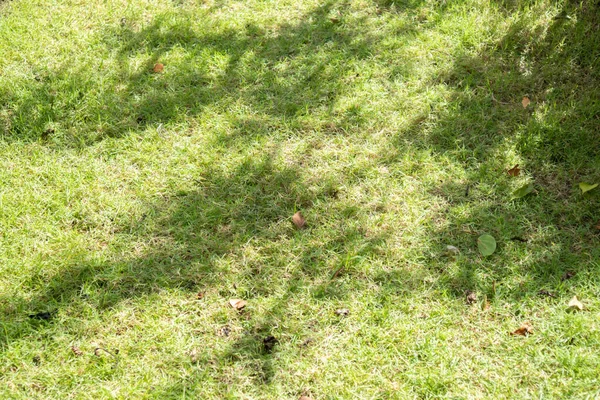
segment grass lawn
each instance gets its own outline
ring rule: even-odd
[[[579,182],[600,183],[600,2],[593,0],[160,0],[0,0],[0,399],[298,399],[302,394],[314,399],[589,399],[600,397],[600,187],[583,194]],[[496,252],[484,257],[478,249],[478,237],[486,232],[496,238]],[[307,221],[304,229],[295,228],[291,217],[300,210]],[[520,199],[513,192],[531,182],[533,191]],[[583,311],[567,309],[573,295],[583,303]],[[510,335],[528,321],[533,334]],[[248,302],[238,311],[228,303],[233,298]],[[518,163],[521,174],[508,173]]]

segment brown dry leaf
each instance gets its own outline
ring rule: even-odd
[[[527,321],[522,324],[520,328],[519,328],[510,334],[515,335],[517,335],[526,336],[533,333],[533,328],[530,322],[528,321]]]
[[[242,310],[247,304],[248,303],[244,300],[238,299],[231,299],[229,302],[230,306],[237,310]]]
[[[82,356],[83,354],[83,352],[76,346],[72,346],[71,349],[74,354],[74,355],[78,356]]]
[[[307,396],[304,395],[300,397],[299,400],[311,400],[313,399]]]
[[[530,104],[531,103],[530,99],[526,96],[524,98],[523,96],[522,102],[523,108],[527,108]]]
[[[306,223],[306,221],[300,210],[293,215],[292,220],[295,226],[300,229],[305,227]]]
[[[162,63],[158,63],[154,65],[153,70],[154,73],[159,73],[163,72],[164,68],[164,65]]]
[[[472,304],[476,302],[477,301],[477,297],[475,292],[470,291],[466,291],[465,296],[466,294],[466,300],[467,304]]]
[[[595,229],[600,231],[600,221],[598,221],[596,225],[594,227]]]
[[[198,292],[196,296],[197,300],[202,300],[204,297],[204,293],[202,292]]]
[[[584,307],[582,303],[578,300],[576,296],[575,296],[569,301],[568,305],[569,309],[576,310],[583,310]]]
[[[519,163],[512,168],[507,171],[508,175],[511,176],[516,177],[520,175],[520,171],[522,171],[517,167],[519,167]]]

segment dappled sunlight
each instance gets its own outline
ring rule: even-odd
[[[23,391],[50,366],[30,361],[44,347],[57,371],[47,374],[48,387],[82,373],[103,383],[94,395],[182,397],[188,393],[226,393],[258,398],[294,397],[315,386],[323,396],[420,397],[511,394],[531,362],[531,382],[541,383],[557,370],[564,379],[588,375],[586,366],[568,376],[566,350],[552,346],[574,319],[579,318],[571,336],[594,349],[599,341],[586,316],[561,316],[557,302],[577,288],[594,308],[593,292],[600,281],[597,193],[581,194],[577,182],[597,182],[600,157],[599,13],[597,7],[572,1],[329,1],[298,2],[176,1],[158,5],[146,1],[127,7],[117,1],[98,6],[98,16],[55,9],[75,26],[89,26],[89,33],[50,24],[44,13],[39,28],[54,38],[50,49],[33,49],[0,41],[0,109],[0,178],[7,189],[0,197],[1,264],[0,293],[2,371],[11,381],[11,390]],[[112,357],[64,361],[72,341],[121,351],[118,369]],[[520,319],[531,319],[537,328],[552,319],[536,343],[509,341],[507,333]],[[10,30],[12,15],[28,15],[23,1],[15,0],[0,25],[0,35]],[[497,240],[496,253],[484,258],[477,249],[477,238],[486,232]],[[560,367],[546,368],[545,359],[525,356],[529,344]],[[525,198],[515,198],[514,191],[530,181],[535,189]],[[290,217],[300,209],[306,218],[304,230],[294,226]],[[575,344],[584,367],[598,358]],[[249,302],[243,311],[233,310],[226,301],[236,298]],[[56,63],[47,63],[57,45],[69,49],[55,54]],[[478,295],[472,306],[465,305],[466,292]],[[569,396],[568,389],[534,393]],[[517,163],[522,171],[518,177],[506,173]],[[28,60],[17,72],[18,51]],[[163,72],[152,72],[156,63],[164,64]],[[540,290],[554,296],[540,301]]]

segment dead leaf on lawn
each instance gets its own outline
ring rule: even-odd
[[[196,296],[197,300],[202,300],[204,297],[204,293],[202,292],[198,292]]]
[[[475,292],[470,291],[465,291],[466,299],[467,304],[472,304],[476,302],[477,301],[477,297]]]
[[[582,303],[578,300],[576,296],[575,296],[569,301],[568,305],[569,309],[574,310],[583,310],[584,307]]]
[[[510,334],[515,335],[517,335],[526,336],[533,333],[533,328],[530,322],[528,321],[527,321],[522,324],[520,328],[519,328]]]
[[[161,63],[156,63],[153,68],[153,72],[155,73],[159,73],[163,72],[164,68],[164,65]]]
[[[600,221],[598,221],[594,227],[596,230],[600,231]]]
[[[526,96],[524,96],[522,100],[522,102],[523,108],[527,108],[530,104],[531,103],[530,99]]]
[[[244,300],[238,299],[231,299],[229,302],[230,306],[237,310],[242,310],[247,304],[248,303]]]
[[[293,215],[292,220],[295,226],[300,229],[304,228],[306,224],[306,221],[300,210]]]
[[[299,400],[311,400],[313,399],[307,396],[304,395],[300,397]]]
[[[511,176],[516,177],[520,175],[520,171],[522,171],[517,167],[519,167],[519,163],[512,168],[507,171],[508,175]]]
[[[74,355],[77,356],[82,356],[83,354],[83,352],[76,346],[72,346],[71,349]]]
[[[334,312],[339,316],[348,316],[349,314],[349,310],[347,309],[339,309]]]

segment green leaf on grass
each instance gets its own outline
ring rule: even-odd
[[[484,256],[488,256],[494,253],[496,249],[496,241],[494,237],[488,234],[483,234],[478,238],[477,242],[480,253]]]
[[[516,198],[521,198],[527,195],[532,192],[534,187],[532,183],[528,183],[513,192],[513,196]]]
[[[598,186],[598,183],[594,184],[584,183],[586,182],[582,182],[578,184],[583,194],[584,193],[585,193],[592,190]]]

